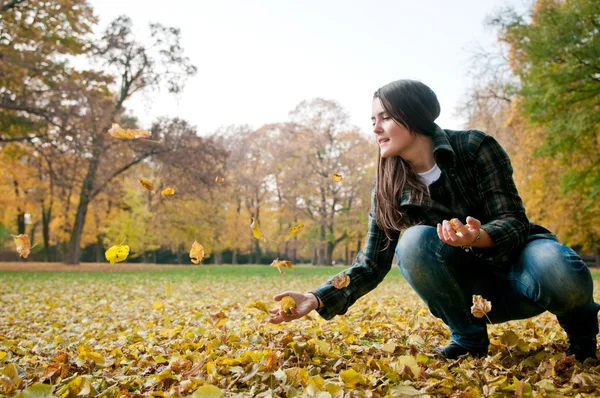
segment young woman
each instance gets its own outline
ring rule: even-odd
[[[375,92],[372,107],[373,130],[379,147],[379,160],[365,247],[357,256],[352,266],[344,271],[350,277],[350,286],[337,290],[330,280],[307,294],[289,291],[274,296],[276,302],[287,295],[295,299],[297,309],[289,316],[273,310],[272,324],[297,319],[316,309],[325,320],[344,313],[356,300],[376,287],[389,271],[395,253],[402,274],[435,316],[443,320],[452,333],[449,344],[435,350],[450,360],[465,354],[487,356],[489,340],[486,329],[486,318],[475,318],[471,313],[472,295],[477,294],[492,302],[493,308],[487,315],[493,323],[532,317],[546,311],[555,314],[569,341],[568,353],[580,360],[596,357],[599,305],[594,302],[592,277],[587,267],[573,250],[559,242],[551,232],[529,221],[512,177],[512,168],[507,154],[494,138],[476,130],[459,131],[443,130],[434,123],[441,110],[436,95],[429,87],[418,81],[400,80],[385,85]]]

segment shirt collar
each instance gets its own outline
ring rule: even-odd
[[[437,164],[440,165],[454,166],[456,162],[456,154],[450,143],[447,131],[441,129],[436,123],[436,127],[433,138],[434,140],[434,158]]]

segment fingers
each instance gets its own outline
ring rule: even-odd
[[[466,219],[467,226],[468,225],[472,227],[472,229],[473,229],[477,230],[481,228],[481,222],[477,219],[473,217],[469,216]]]
[[[281,293],[274,296],[273,299],[276,301],[280,301],[283,297],[290,296],[292,292],[291,291],[288,291]]]

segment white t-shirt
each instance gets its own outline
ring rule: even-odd
[[[428,186],[439,178],[441,174],[441,171],[436,162],[436,164],[431,169],[425,172],[421,173],[417,173],[425,184]]]

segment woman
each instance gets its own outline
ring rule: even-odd
[[[379,147],[379,159],[370,215],[367,242],[351,267],[343,271],[350,277],[350,286],[337,290],[330,280],[307,294],[288,291],[273,297],[277,301],[288,295],[295,299],[297,309],[290,316],[273,310],[272,324],[299,318],[316,309],[325,320],[344,313],[360,297],[376,287],[389,271],[395,253],[402,274],[435,316],[442,319],[451,331],[450,343],[435,350],[445,358],[454,359],[462,355],[487,356],[489,341],[484,318],[475,318],[470,311],[472,296],[477,293],[493,303],[493,307],[487,316],[495,323],[531,317],[547,310],[556,315],[569,340],[568,354],[581,361],[596,357],[597,314],[600,306],[593,301],[593,284],[588,268],[573,250],[559,243],[551,232],[529,221],[512,178],[512,168],[508,156],[495,139],[477,130],[459,131],[443,130],[434,123],[441,110],[435,93],[423,83],[409,80],[400,80],[385,85],[374,93],[372,109],[373,130]]]

